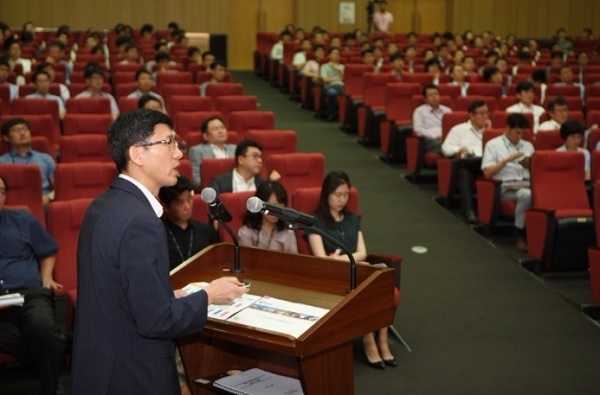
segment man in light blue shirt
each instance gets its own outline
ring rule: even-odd
[[[136,98],[138,99],[145,95],[149,95],[155,98],[161,102],[162,108],[162,112],[166,113],[164,102],[163,98],[158,94],[152,91],[154,84],[152,73],[145,69],[141,69],[136,72],[135,77],[138,89],[131,93],[126,97],[131,98]]]
[[[51,80],[50,76],[47,72],[43,71],[38,71],[33,74],[32,78],[32,82],[36,89],[34,93],[25,96],[25,98],[30,99],[42,99],[53,100],[58,102],[59,112],[59,118],[63,119],[66,112],[65,105],[61,97],[49,93],[50,88],[51,84]]]

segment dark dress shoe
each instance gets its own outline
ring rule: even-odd
[[[388,366],[395,367],[397,366],[397,362],[394,357],[390,359],[384,359],[383,362]]]
[[[473,211],[469,211],[466,215],[466,219],[469,224],[478,224],[479,222],[477,217]]]
[[[385,369],[385,364],[383,360],[375,361],[377,362],[372,362],[367,359],[366,361],[367,365],[371,367],[376,369],[383,370]]]

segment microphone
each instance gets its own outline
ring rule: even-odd
[[[225,222],[229,222],[232,221],[232,216],[225,206],[218,198],[216,190],[210,187],[205,187],[201,192],[201,197],[202,201],[208,204],[211,214],[215,215]]]
[[[253,213],[259,213],[270,214],[283,219],[288,222],[301,224],[309,227],[313,225],[315,220],[313,216],[297,211],[291,208],[275,205],[267,202],[263,202],[260,198],[253,196],[248,199],[246,206],[247,210]]]

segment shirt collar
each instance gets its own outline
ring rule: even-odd
[[[132,183],[140,189],[146,197],[150,203],[156,215],[160,218],[163,213],[163,208],[159,201],[152,194],[146,187],[139,182],[133,178],[125,174],[120,173],[119,177],[124,179]]]
[[[22,155],[16,150],[11,148],[10,153],[10,154],[13,158],[14,156],[21,157],[29,157],[33,155],[32,148],[30,147],[25,154],[26,155]]]

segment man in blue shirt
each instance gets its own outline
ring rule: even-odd
[[[53,290],[63,287],[55,282],[52,276],[58,245],[32,214],[22,210],[9,210],[4,208],[8,186],[5,179],[0,175],[0,259],[0,294],[20,293],[25,297],[23,306],[11,306],[7,308],[0,308],[0,352],[8,353],[14,356],[23,364],[32,364],[40,382],[40,394],[56,394],[58,387],[58,379],[66,342],[66,337],[62,330],[56,325],[53,295]]]
[[[45,206],[54,199],[54,192],[53,188],[54,182],[54,172],[56,165],[53,159],[50,155],[31,149],[31,133],[28,122],[22,118],[15,117],[8,120],[0,127],[2,139],[10,145],[10,151],[0,156],[0,164],[34,164],[40,167],[42,178],[43,205]]]
[[[33,74],[32,78],[32,82],[35,87],[35,92],[24,97],[30,99],[42,99],[53,100],[58,103],[59,113],[59,118],[63,119],[66,112],[65,104],[60,96],[50,94],[51,78],[49,74],[45,71],[38,71]]]

